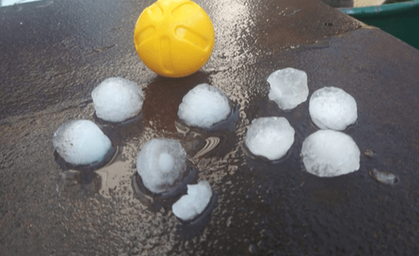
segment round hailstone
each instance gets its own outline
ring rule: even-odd
[[[255,155],[266,157],[270,160],[274,160],[279,159],[285,155],[292,145],[294,141],[294,136],[295,132],[285,117],[264,117],[253,120],[251,125],[247,132],[245,142],[248,149]]]
[[[309,106],[309,110],[311,118],[316,125],[321,129],[345,130],[347,126],[355,123],[357,118],[357,105],[354,98],[343,90],[335,87],[324,87],[314,92],[310,99]]]
[[[188,189],[187,191],[187,195],[182,196],[177,202],[173,204],[172,209],[173,213],[179,218],[185,221],[188,221],[193,219],[204,211],[206,207],[210,201],[212,195],[212,191],[210,185],[207,181],[201,181],[195,185],[187,185]]]
[[[74,165],[87,165],[102,162],[106,154],[111,148],[111,142],[108,137],[104,134],[96,124],[88,120],[74,120],[63,124],[55,131],[53,138],[53,146],[61,157],[67,162]]]
[[[203,128],[209,128],[213,125],[227,118],[231,111],[228,97],[221,91],[215,87],[205,84],[199,84],[187,93],[183,98],[182,102],[179,107],[178,114],[179,118],[185,122],[188,126],[195,126]]]
[[[306,171],[320,177],[335,177],[353,172],[359,169],[360,165],[360,151],[353,139],[344,133],[331,130],[320,130],[307,137],[303,143],[301,153]]]
[[[274,72],[269,76],[267,80],[270,85],[269,99],[273,101],[277,104],[280,109],[285,110],[289,110],[294,108],[298,105],[307,100],[308,95],[309,91],[307,84],[307,76],[306,72],[292,68],[285,68],[287,69],[278,70]]]
[[[152,139],[145,144],[141,150],[137,158],[137,171],[141,178],[145,187],[152,192],[157,194],[160,193],[168,192],[177,186],[187,169],[186,164],[186,152],[180,143],[176,140],[164,139]]]
[[[113,77],[105,80],[92,91],[92,96],[97,116],[105,121],[114,122],[121,122],[136,116],[141,111],[143,103],[143,96],[141,91],[135,82],[119,77]]]

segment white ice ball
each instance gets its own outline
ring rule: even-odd
[[[270,160],[274,160],[279,159],[285,155],[292,145],[294,141],[294,136],[295,132],[285,117],[264,117],[253,120],[251,125],[248,130],[246,136],[245,143],[248,149],[255,155],[266,157]]]
[[[191,220],[193,219],[204,211],[210,201],[212,195],[212,191],[210,185],[207,181],[201,181],[195,185],[187,185],[188,188],[187,195],[182,196],[177,202],[173,204],[172,209],[174,215],[181,219],[185,221]]]
[[[359,169],[360,165],[360,150],[352,138],[344,133],[331,130],[319,130],[306,138],[303,143],[301,153],[306,171],[320,177],[335,177],[353,172]]]
[[[309,106],[309,110],[312,121],[321,129],[345,130],[347,126],[355,123],[357,118],[357,105],[354,98],[343,90],[335,87],[324,87],[314,92],[310,99]]]
[[[111,148],[111,142],[108,137],[104,134],[96,124],[88,120],[75,120],[62,124],[55,132],[53,138],[53,146],[61,157],[67,162],[74,165],[86,165],[101,162],[106,154]]]
[[[143,103],[143,96],[141,90],[135,82],[119,77],[113,77],[105,80],[91,92],[97,116],[105,121],[114,122],[121,122],[136,116],[141,111]]]
[[[269,99],[273,101],[277,104],[280,109],[285,110],[293,109],[298,105],[307,100],[308,95],[309,91],[307,83],[307,76],[306,72],[297,69],[291,68],[285,68],[287,69],[278,70],[274,72],[269,76],[267,80],[270,85]]]
[[[178,117],[190,126],[195,126],[203,128],[209,128],[213,125],[227,118],[231,111],[228,97],[221,91],[215,87],[205,84],[199,84],[187,93],[183,98],[178,110]]]
[[[168,192],[177,186],[183,177],[184,174],[187,169],[186,164],[186,153],[183,147],[177,140],[164,139],[158,138],[160,139],[152,139],[145,144],[139,153],[137,160],[137,171],[142,179],[144,186],[152,192],[157,194],[159,193]]]

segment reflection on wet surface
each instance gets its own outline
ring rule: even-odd
[[[3,7],[0,23],[1,40],[0,81],[1,90],[0,125],[0,254],[7,255],[225,255],[358,255],[414,255],[418,253],[417,241],[419,237],[418,178],[416,174],[419,165],[418,110],[414,107],[419,96],[417,72],[419,55],[416,50],[377,30],[360,29],[357,22],[317,1],[250,1],[197,1],[208,12],[214,23],[216,42],[212,57],[203,69],[190,77],[175,79],[157,77],[140,62],[133,47],[132,36],[133,27],[142,9],[154,1],[83,1],[69,0],[36,9],[40,12]],[[269,86],[265,79],[274,71],[289,66],[307,71],[310,92],[325,86],[341,87],[357,100],[359,115],[357,124],[344,132],[354,139],[361,151],[372,150],[375,157],[361,156],[361,167],[358,172],[334,178],[319,178],[305,172],[300,156],[301,144],[306,137],[318,129],[310,121],[307,101],[288,112],[281,111],[267,98]],[[152,209],[137,198],[132,185],[138,153],[146,142],[157,137],[176,139],[182,143],[196,170],[196,180],[207,179],[218,196],[210,215],[204,215],[202,222],[191,228],[177,220],[168,206]],[[93,172],[62,170],[53,157],[52,135],[59,125],[71,119],[94,120],[119,150],[112,163]],[[206,131],[177,125],[177,108],[185,94],[198,83],[208,83],[222,90],[238,107],[234,130]],[[91,90],[106,77],[121,76],[138,83],[145,93],[142,116],[129,124],[111,125],[96,119],[90,97]],[[252,119],[265,116],[284,116],[296,131],[294,144],[285,159],[278,162],[269,162],[249,157],[243,149],[244,137]],[[368,173],[374,169],[391,171],[401,181],[391,186],[377,182]],[[116,45],[98,52],[93,49]]]
[[[41,1],[39,0],[4,0],[0,1],[0,7],[3,6],[8,6],[18,4],[22,4],[32,2]]]
[[[205,145],[194,157],[195,158],[199,158],[210,152],[214,149],[216,148],[220,141],[220,138],[216,137],[210,137],[205,140],[206,144]]]

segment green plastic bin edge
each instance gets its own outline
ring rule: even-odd
[[[403,13],[410,12],[417,9],[419,10],[419,0],[413,0],[415,1],[402,2],[400,3],[386,4],[378,6],[361,7],[349,8],[342,8],[339,10],[357,19],[370,18],[380,18],[392,16],[396,16],[403,15]]]

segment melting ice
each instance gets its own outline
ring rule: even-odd
[[[246,136],[245,143],[249,150],[255,155],[266,157],[270,160],[275,160],[284,156],[293,144],[295,132],[285,117],[264,117],[253,120],[251,125],[248,130]]]
[[[360,165],[360,150],[352,138],[344,133],[331,130],[319,130],[306,138],[303,143],[301,153],[306,171],[320,177],[335,177],[353,172],[359,169]]]
[[[325,87],[314,92],[310,99],[309,106],[309,111],[313,122],[321,129],[345,130],[347,126],[354,124],[357,118],[357,105],[354,98],[343,90],[335,87]]]
[[[209,128],[213,125],[227,118],[231,111],[228,97],[221,91],[215,87],[205,84],[199,84],[187,93],[183,98],[178,110],[178,117],[190,126],[195,126],[203,128]]]
[[[195,185],[187,185],[188,189],[187,191],[187,195],[182,196],[177,202],[173,204],[172,209],[173,213],[179,218],[185,221],[188,221],[193,219],[197,216],[202,213],[210,201],[212,195],[212,191],[210,185],[207,181],[201,181]]]
[[[307,74],[303,71],[298,70],[293,68],[285,68],[287,69],[278,70],[274,72],[269,76],[267,80],[270,85],[269,99],[273,101],[277,104],[280,109],[285,110],[289,110],[294,108],[301,103],[307,100],[308,95],[309,91],[307,84]]]
[[[136,116],[141,111],[143,103],[143,96],[141,90],[135,82],[119,77],[113,77],[105,80],[91,92],[97,116],[105,121],[114,122],[121,122]]]
[[[97,163],[102,161],[107,153],[111,148],[111,142],[108,137],[104,134],[96,124],[88,120],[74,120],[63,124],[58,128],[54,134],[53,141],[53,146],[61,157],[67,162],[74,165],[85,165]]]
[[[383,171],[382,172],[377,170],[378,169],[373,169],[369,174],[376,180],[381,183],[386,184],[393,185],[398,182],[398,177],[395,175],[389,172]]]
[[[186,161],[186,152],[180,143],[176,140],[164,139],[160,138],[158,139],[152,139],[145,144],[139,153],[137,160],[137,171],[141,178],[145,187],[152,192],[157,194],[171,191],[181,180],[184,174],[187,170]]]

